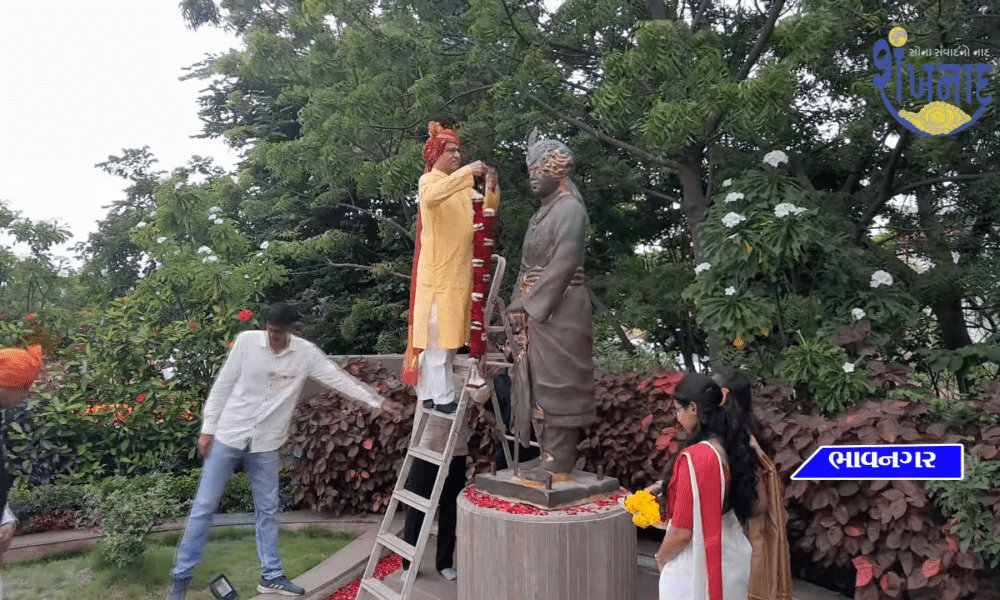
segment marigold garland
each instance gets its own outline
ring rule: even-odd
[[[643,528],[658,525],[661,523],[659,503],[651,493],[645,490],[642,490],[630,496],[625,499],[625,508],[629,513],[633,514],[633,521],[636,526]]]

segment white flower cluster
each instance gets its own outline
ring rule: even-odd
[[[216,262],[218,261],[218,257],[214,255],[209,255],[203,259],[202,263]]]
[[[725,289],[725,292],[726,296],[732,296],[736,294],[736,288],[732,286],[730,286]]]
[[[202,254],[212,254],[212,251],[210,247],[206,246],[201,246],[203,247],[198,248],[197,253]]]
[[[725,197],[724,202],[727,204],[735,202],[745,198],[744,193],[732,192]]]
[[[260,244],[260,249],[263,250],[267,250],[269,246],[269,242],[267,241],[265,241]]]
[[[722,218],[722,223],[728,228],[732,228],[736,226],[742,222],[746,220],[746,217],[734,212],[730,212]]]
[[[872,288],[877,288],[883,285],[888,286],[893,285],[893,277],[887,272],[883,270],[878,270],[873,273],[871,277],[870,286]]]
[[[136,224],[135,228],[136,230],[141,229],[147,226],[147,223],[144,221],[140,221],[140,222]]]
[[[213,221],[215,225],[222,225],[226,222],[224,220],[220,218],[217,218]]]
[[[792,214],[798,215],[807,210],[806,208],[796,206],[790,203],[782,203],[775,206],[774,215],[779,218],[782,218]]]
[[[732,179],[727,179],[722,183],[722,187],[726,188],[732,185]]]
[[[159,244],[162,244],[167,241],[168,238],[164,236],[160,236],[162,237],[158,237],[156,241],[158,245]]]
[[[860,308],[855,308],[850,311],[852,315],[855,320],[859,320],[863,319],[866,315],[865,311]]]
[[[696,275],[697,275],[705,271],[708,271],[711,267],[711,263],[704,262],[697,265],[694,270]]]
[[[842,367],[845,373],[851,373],[855,371],[855,366],[854,364],[849,362],[845,362]]]
[[[763,162],[775,168],[779,166],[780,164],[788,162],[788,157],[785,152],[778,150],[773,150],[765,155]]]

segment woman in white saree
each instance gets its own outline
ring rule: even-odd
[[[737,421],[738,414],[732,410],[722,389],[706,375],[690,372],[678,385],[673,395],[677,410],[678,420],[689,434],[689,443],[663,475],[669,485],[660,506],[665,507],[664,521],[668,523],[667,532],[655,557],[660,570],[659,600],[747,600],[752,554],[752,549],[740,523],[752,516],[757,497],[754,457],[747,430]]]

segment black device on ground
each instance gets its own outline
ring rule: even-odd
[[[210,581],[210,589],[217,600],[237,600],[240,596],[223,573]]]

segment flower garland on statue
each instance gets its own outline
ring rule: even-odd
[[[642,490],[626,498],[624,502],[624,506],[627,511],[633,515],[633,523],[639,527],[644,528],[661,524],[661,513],[659,504],[655,497],[648,491]]]
[[[477,192],[473,197],[474,225],[473,247],[474,251],[473,266],[473,284],[470,323],[470,357],[474,359],[481,358],[485,353],[488,328],[489,324],[484,322],[485,316],[485,304],[488,296],[491,277],[490,270],[493,252],[494,241],[491,236],[495,217],[495,209],[484,208],[484,197]]]

